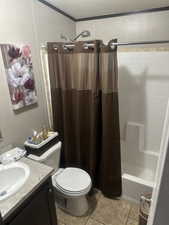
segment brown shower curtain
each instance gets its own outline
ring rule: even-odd
[[[121,169],[120,146],[119,118],[118,105],[118,86],[117,63],[117,53],[116,48],[112,50],[109,46],[104,46],[101,41],[82,42],[80,41],[75,43],[75,47],[66,48],[65,43],[48,43],[48,50],[49,68],[51,87],[54,129],[58,131],[61,139],[63,143],[62,162],[65,167],[70,166],[79,167],[85,170],[91,175],[94,186],[98,187],[107,197],[117,197],[121,195]],[[85,47],[85,43],[93,43],[95,47],[89,48]]]

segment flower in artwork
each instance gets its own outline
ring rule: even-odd
[[[22,50],[22,54],[23,56],[28,58],[31,57],[31,53],[30,46],[28,45],[24,45],[26,46],[23,46]]]

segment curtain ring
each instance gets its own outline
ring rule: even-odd
[[[117,45],[112,45],[112,43],[117,43],[117,39],[113,39],[109,41],[108,46],[109,46],[111,50],[116,50],[117,49]]]
[[[84,49],[87,50],[89,49],[89,46],[88,48],[87,43],[84,43],[83,46]]]
[[[61,46],[63,47],[63,50],[68,50],[68,49],[65,45]]]
[[[56,51],[58,51],[58,46],[55,44],[53,44],[53,49]]]

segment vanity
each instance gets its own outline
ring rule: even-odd
[[[56,209],[55,206],[54,196],[51,179],[51,175],[53,171],[53,169],[47,166],[42,164],[26,158],[21,158],[20,162],[27,165],[30,169],[30,173],[28,178],[22,187],[16,193],[1,201],[0,202],[0,208],[1,214],[0,225],[57,225]]]

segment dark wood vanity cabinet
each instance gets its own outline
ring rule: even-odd
[[[37,189],[28,199],[24,201],[22,205],[17,208],[12,215],[11,215],[4,221],[4,225],[57,225],[56,211],[55,206],[53,191],[52,186],[51,179],[49,179]]]
[[[3,225],[3,220],[1,216],[1,212],[0,214],[0,225]]]

